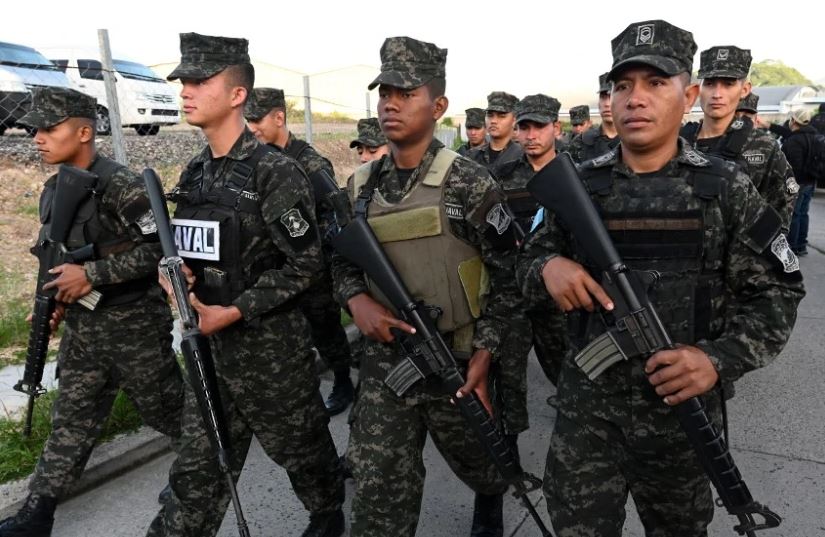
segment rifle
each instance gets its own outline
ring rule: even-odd
[[[589,195],[580,179],[570,156],[562,153],[536,174],[526,187],[544,207],[554,212],[575,235],[587,258],[597,266],[604,276],[602,285],[615,304],[612,316],[617,320],[604,334],[589,344],[574,360],[592,380],[616,362],[638,357],[647,358],[659,350],[676,348],[645,291],[659,277],[656,272],[640,273],[630,271],[619,256]],[[741,523],[733,528],[738,534],[753,537],[757,530],[777,527],[782,519],[767,507],[754,500],[736,465],[724,439],[707,415],[703,401],[697,396],[675,406],[674,411],[705,472],[716,489],[721,503]],[[757,522],[754,515],[762,516],[763,522]]]
[[[216,454],[219,470],[225,478],[235,512],[240,537],[251,537],[244,517],[229,461],[229,435],[220,399],[216,372],[208,340],[199,329],[197,315],[188,299],[189,289],[183,269],[184,261],[178,254],[172,233],[166,201],[160,186],[160,180],[154,170],[146,168],[143,173],[143,179],[145,183],[152,212],[156,221],[158,234],[164,256],[159,267],[172,285],[174,299],[179,313],[182,331],[181,340],[181,349],[188,374],[211,445]]]
[[[69,252],[64,244],[71,229],[75,215],[79,207],[90,195],[99,177],[93,173],[64,164],[59,169],[52,202],[49,228],[45,237],[29,251],[39,259],[39,269],[23,378],[14,385],[13,389],[29,396],[23,432],[23,437],[30,437],[35,399],[47,391],[41,385],[51,334],[50,321],[56,307],[56,289],[43,290],[43,286],[55,278],[48,270],[65,263],[79,264],[94,257],[94,244],[90,244]],[[79,299],[78,303],[93,311],[102,295],[94,290],[87,295]]]
[[[552,537],[526,494],[541,487],[541,480],[525,472],[491,418],[475,394],[471,393],[461,398],[454,397],[457,391],[465,382],[451,350],[436,327],[439,308],[414,300],[364,217],[350,218],[348,197],[346,191],[341,190],[327,195],[335,211],[336,220],[340,230],[332,241],[333,247],[348,260],[362,269],[390,301],[404,321],[416,328],[416,335],[405,334],[401,344],[403,359],[387,376],[385,383],[400,397],[413,385],[424,378],[437,377],[440,381],[438,385],[445,395],[453,399],[467,422],[506,482],[514,487],[514,495],[523,503],[544,537]]]

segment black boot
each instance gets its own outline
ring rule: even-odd
[[[345,528],[343,511],[340,509],[335,512],[315,515],[310,515],[310,522],[308,526],[302,534],[302,537],[338,537],[344,533]]]
[[[475,497],[473,519],[472,527],[470,537],[503,537],[503,495],[486,495],[477,493]]]
[[[57,504],[56,498],[34,495],[30,495],[23,506],[17,514],[0,522],[0,537],[50,537],[54,519],[54,514]]]
[[[332,416],[339,414],[345,411],[352,402],[354,397],[354,387],[349,375],[349,368],[343,370],[335,371],[335,377],[333,387],[331,392],[325,403],[328,414]]]

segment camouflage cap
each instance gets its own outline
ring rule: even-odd
[[[488,104],[486,111],[492,111],[506,113],[514,111],[515,107],[520,100],[516,97],[508,93],[499,91],[496,91],[489,94],[487,98]]]
[[[697,49],[692,33],[677,27],[663,20],[652,20],[642,22],[632,23],[611,42],[613,58],[613,64],[608,76],[612,81],[620,69],[632,64],[642,64],[651,66],[671,76],[684,72],[692,73],[693,59]]]
[[[599,76],[599,88],[597,93],[610,92],[612,88],[611,83],[609,79],[609,73],[605,72]]]
[[[387,144],[388,140],[381,130],[378,118],[367,118],[359,120],[357,125],[358,133],[358,137],[350,142],[350,149],[359,145],[363,145],[369,147],[378,147]]]
[[[247,120],[254,121],[260,120],[274,108],[286,108],[284,92],[282,89],[270,88],[254,88],[250,97],[247,101],[244,111],[244,115]]]
[[[220,72],[231,65],[250,63],[250,58],[248,54],[248,43],[247,39],[203,35],[195,33],[181,33],[180,40],[181,62],[167,77],[167,80],[174,80],[182,78],[200,80],[209,78]]]
[[[23,125],[38,129],[51,127],[73,117],[96,119],[96,99],[90,96],[72,89],[59,87],[35,88],[32,93],[32,104],[30,110],[17,122]]]
[[[698,77],[702,79],[711,78],[730,78],[741,79],[746,78],[750,69],[752,57],[749,49],[743,49],[733,46],[715,46],[701,52],[700,57],[700,65],[698,73]]]
[[[558,120],[558,115],[561,104],[557,99],[543,94],[536,94],[527,96],[517,103],[515,107],[516,120],[518,124],[524,121],[531,121],[542,124],[554,122]]]
[[[386,38],[380,50],[381,64],[381,72],[367,88],[371,90],[381,84],[385,84],[402,89],[414,89],[422,86],[435,78],[446,78],[446,65],[447,49],[442,49],[431,43],[420,41],[409,37],[404,36]]]
[[[485,127],[485,110],[480,108],[470,108],[465,110],[466,117],[465,124],[465,128],[481,128]]]
[[[745,97],[741,99],[737,107],[737,111],[743,111],[748,112],[757,113],[758,109],[759,96],[755,93],[751,92]]]
[[[570,120],[572,125],[579,125],[584,123],[590,120],[590,107],[587,105],[579,105],[570,108],[569,111]]]

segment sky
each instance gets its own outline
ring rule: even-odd
[[[520,97],[541,92],[560,98],[564,109],[577,104],[596,103],[597,76],[611,67],[610,41],[630,23],[661,18],[692,32],[700,50],[716,45],[733,45],[751,49],[755,61],[778,59],[796,68],[814,82],[825,83],[825,64],[820,43],[799,22],[816,24],[822,4],[806,0],[759,9],[756,2],[699,0],[694,2],[638,1],[612,2],[486,1],[415,0],[411,2],[333,2],[312,0],[267,2],[163,1],[120,2],[92,0],[70,2],[47,0],[32,4],[7,1],[3,8],[4,20],[21,22],[3,25],[0,40],[41,48],[56,47],[98,47],[97,28],[108,28],[113,55],[151,65],[172,62],[179,58],[179,32],[192,32],[249,38],[251,58],[310,75],[357,65],[380,66],[379,50],[385,36],[408,35],[448,49],[447,90],[452,114],[471,106],[484,106],[488,92],[503,89]],[[239,5],[247,6],[243,13],[231,8]],[[335,80],[332,75],[317,80]],[[363,80],[363,92],[370,80]],[[693,67],[698,68],[698,53]]]

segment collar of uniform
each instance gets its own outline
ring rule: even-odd
[[[290,130],[288,133],[288,138],[284,147],[282,148],[283,152],[286,152],[290,145],[293,143],[296,138],[293,133]]]
[[[404,190],[405,194],[410,191],[413,185],[417,184],[418,180],[426,174],[438,150],[444,147],[444,144],[434,137],[430,144],[422,157],[421,161],[413,173],[409,182],[405,185]],[[397,168],[391,154],[389,158],[385,158],[382,167],[379,173],[379,177],[383,177],[387,174],[392,172]],[[379,181],[379,185],[383,182]]]

